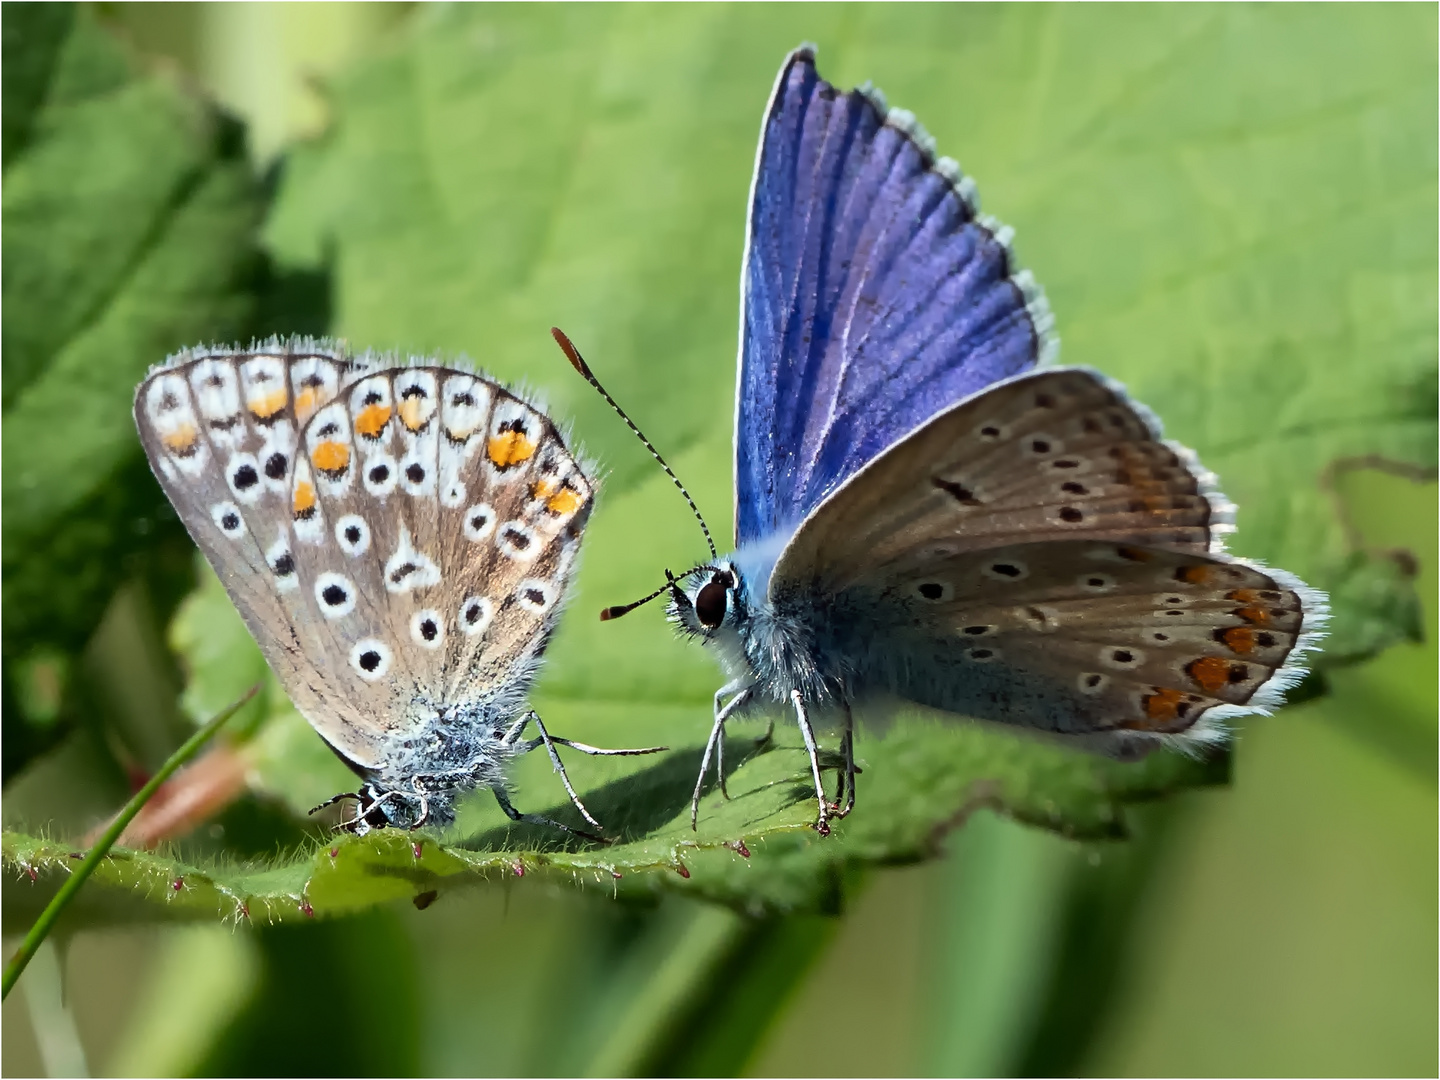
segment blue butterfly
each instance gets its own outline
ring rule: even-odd
[[[1059,349],[1049,305],[1031,276],[1013,265],[1010,229],[979,213],[975,187],[914,120],[867,86],[844,94],[818,76],[812,45],[787,56],[766,109],[751,192],[744,265],[735,432],[735,552],[670,580],[668,613],[681,629],[713,648],[731,677],[715,694],[713,723],[692,805],[692,825],[712,757],[724,788],[723,735],[727,719],[776,704],[794,713],[808,751],[822,835],[855,805],[854,705],[904,703],[1061,736],[1074,745],[1129,760],[1166,744],[1192,747],[1222,741],[1231,716],[1270,709],[1305,672],[1296,661],[1316,643],[1327,601],[1293,577],[1224,554],[1234,510],[1190,451],[1164,440],[1156,417],[1099,372],[1046,366]],[[824,798],[815,726],[820,715],[839,725],[843,764],[833,805]]]

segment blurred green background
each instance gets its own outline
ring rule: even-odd
[[[1017,227],[1020,258],[1050,290],[1067,359],[1118,374],[1215,468],[1242,507],[1236,550],[1268,557],[1334,590],[1346,618],[1307,701],[1244,726],[1229,787],[1183,793],[1132,812],[1129,842],[1074,843],[983,810],[916,866],[852,865],[822,912],[759,917],[662,891],[645,900],[513,879],[341,919],[255,928],[157,922],[150,905],[109,911],[41,953],[3,1009],[4,1074],[1434,1075],[1437,1063],[1435,520],[1436,15],[1433,7],[636,6],[433,8],[399,4],[4,5],[4,816],[75,837],[115,807],[187,730],[165,628],[194,581],[188,540],[149,479],[127,416],[114,410],[147,366],[183,344],[280,332],[335,332],[355,344],[468,353],[495,372],[537,383],[604,461],[616,494],[651,484],[648,462],[558,361],[544,329],[560,323],[684,473],[712,522],[728,521],[728,407],[744,199],[760,112],[780,57],[804,38],[819,42],[821,72],[843,86],[873,78],[977,178],[986,208]],[[664,627],[626,622],[594,652],[568,626],[544,685],[644,698],[673,671],[711,682],[707,659],[666,643]],[[597,513],[578,614],[646,589],[656,567],[696,542],[677,504],[658,494],[641,545],[613,507]],[[303,834],[280,805],[245,797],[199,835],[219,859],[271,854]]]

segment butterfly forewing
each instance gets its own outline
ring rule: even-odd
[[[1187,452],[1164,441],[1153,421],[1106,379],[1084,370],[1053,370],[1015,378],[947,410],[881,454],[805,519],[782,555],[772,579],[771,594],[791,581],[815,580],[837,590],[891,568],[896,571],[944,555],[1046,539],[1099,538],[1204,553],[1229,525],[1230,504],[1210,488],[1210,479]]]
[[[974,186],[953,161],[935,156],[932,142],[908,112],[888,108],[876,90],[840,91],[817,75],[813,50],[802,46],[783,65],[764,119],[752,191],[742,289],[741,357],[736,428],[736,540],[742,546],[794,522],[895,438],[911,430],[940,408],[997,380],[1024,371],[1053,351],[1050,310],[1030,277],[1012,265],[1008,229],[979,215]]]
[[[335,620],[332,653],[346,656],[354,686],[398,684],[436,707],[500,694],[523,695],[525,683],[514,679],[538,653],[558,611],[591,503],[592,488],[546,417],[490,380],[448,369],[417,367],[371,375],[314,418],[304,434],[306,458],[294,480],[293,515],[311,539],[296,549],[303,593],[310,586],[323,610],[326,587],[342,586],[332,597],[345,609],[350,587],[360,599],[356,614]]]

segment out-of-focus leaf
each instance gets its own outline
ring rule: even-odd
[[[732,801],[707,793],[698,834],[689,831],[687,801],[719,674],[703,651],[675,640],[653,607],[602,627],[594,610],[641,594],[703,552],[693,522],[644,454],[554,352],[546,327],[565,326],[611,389],[678,467],[712,522],[728,521],[736,289],[745,202],[761,110],[781,56],[802,39],[818,40],[822,72],[842,86],[873,78],[977,178],[988,209],[1018,228],[1021,259],[1049,289],[1068,360],[1122,377],[1220,476],[1242,510],[1233,548],[1336,589],[1337,635],[1375,619],[1395,633],[1408,582],[1349,591],[1353,555],[1318,477],[1331,460],[1374,453],[1429,466],[1435,451],[1435,15],[1432,9],[918,7],[906,14],[865,6],[426,8],[389,52],[334,83],[335,128],[291,157],[267,235],[273,254],[294,269],[333,267],[335,331],[352,343],[452,355],[466,351],[498,376],[540,383],[610,469],[589,533],[579,595],[555,639],[534,700],[554,732],[602,744],[676,746],[664,760],[575,762],[572,773],[589,807],[621,842],[605,848],[561,846],[555,834],[511,826],[480,796],[461,816],[465,847],[425,845],[416,863],[404,837],[367,837],[262,873],[203,871],[230,892],[284,907],[298,881],[316,911],[338,911],[516,866],[620,889],[684,888],[750,910],[834,910],[851,866],[927,857],[942,832],[980,804],[1075,837],[1123,834],[1123,803],[1222,778],[1226,768],[1163,755],[1125,766],[979,728],[902,717],[889,731],[862,730],[860,807],[825,841],[810,833],[809,777],[790,724],[762,749],[739,724],[727,745]],[[570,814],[538,757],[516,771],[521,807]]]
[[[63,4],[16,4],[0,16],[0,49],[3,53],[3,65],[0,69],[0,89],[5,105],[0,124],[0,161],[6,166],[29,138],[35,115],[46,95],[60,48],[73,22],[76,6]]]
[[[1355,552],[1347,561],[1331,592],[1332,602],[1348,616],[1337,623],[1326,644],[1327,661],[1331,666],[1375,656],[1386,647],[1401,641],[1419,642],[1424,640],[1423,610],[1413,587],[1414,571],[1397,560]]]
[[[260,260],[253,239],[262,199],[243,156],[239,130],[163,76],[139,73],[85,7],[16,4],[3,11],[5,91],[3,325],[3,520],[0,537],[4,582],[6,775],[29,759],[31,740],[11,664],[44,650],[73,655],[91,634],[112,592],[127,575],[164,573],[183,534],[144,464],[129,414],[134,388],[147,368],[181,345],[240,334],[250,323],[252,286]]]

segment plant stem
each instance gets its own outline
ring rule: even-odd
[[[63,884],[38,918],[5,968],[0,998],[6,997],[65,908],[86,880],[107,855],[127,826],[159,788],[173,773],[194,756],[227,721],[261,689],[258,683],[239,699],[211,719],[176,750],[142,788],[135,794],[67,880]]]

